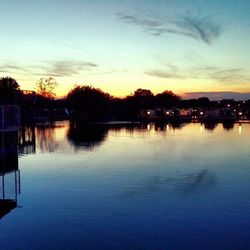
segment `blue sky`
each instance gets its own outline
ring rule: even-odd
[[[121,96],[129,94],[139,87],[150,89],[155,93],[168,89],[180,94],[194,92],[250,92],[250,58],[248,53],[250,45],[250,2],[246,0],[212,0],[208,1],[200,0],[157,0],[153,1],[145,0],[127,0],[121,1],[105,0],[94,0],[90,1],[80,0],[48,0],[38,1],[34,0],[0,1],[1,14],[0,19],[0,28],[1,32],[0,41],[0,70],[2,76],[11,76],[17,79],[23,89],[33,89],[39,78],[53,76],[59,82],[58,95],[64,95],[76,84],[90,84],[114,95]]]

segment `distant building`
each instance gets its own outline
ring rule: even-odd
[[[140,118],[149,119],[155,119],[156,117],[156,110],[154,109],[144,109],[143,111],[142,109],[139,115]]]
[[[22,90],[22,94],[25,95],[36,95],[36,92],[31,90]]]

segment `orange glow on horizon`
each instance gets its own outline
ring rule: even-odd
[[[170,81],[165,79],[158,79],[152,80],[144,78],[140,79],[132,80],[132,75],[126,79],[122,78],[121,80],[113,79],[104,79],[107,81],[101,81],[99,78],[95,81],[86,81],[86,83],[80,84],[72,83],[74,84],[69,84],[69,82],[79,82],[79,80],[65,79],[61,79],[57,80],[58,84],[56,91],[56,98],[62,98],[66,97],[69,92],[77,85],[84,86],[91,86],[95,88],[98,88],[114,97],[123,98],[129,95],[132,95],[136,89],[141,88],[151,90],[154,95],[162,92],[166,90],[172,91],[175,94],[185,99],[185,93],[196,92],[228,92],[249,93],[250,89],[245,86],[229,86],[227,87],[218,85],[214,88],[214,83],[212,84],[210,80],[206,79],[202,80],[203,79],[185,79],[187,80],[174,79]],[[30,90],[34,91],[35,84],[31,87],[29,82],[25,79],[19,80],[21,89],[26,90]],[[94,84],[90,84],[91,82],[95,82]],[[139,80],[137,85],[136,80]],[[116,84],[117,81],[120,84]],[[141,82],[142,84],[138,84]],[[155,82],[155,84],[152,83]]]

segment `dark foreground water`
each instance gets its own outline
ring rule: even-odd
[[[17,206],[0,218],[0,249],[250,249],[250,124],[236,124],[232,126],[189,124],[179,126],[146,124],[127,127],[121,126],[82,128],[72,127],[66,121],[47,127],[38,127],[33,130],[29,128],[23,130],[24,142],[19,147],[18,165],[21,177],[20,182],[21,194],[17,196]],[[6,199],[15,196],[15,177],[12,173],[5,175],[4,191]]]

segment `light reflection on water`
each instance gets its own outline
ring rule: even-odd
[[[34,130],[28,129],[29,133],[34,132],[35,140],[31,140],[36,146],[23,144],[18,148],[22,155],[19,159],[19,167],[21,174],[21,194],[18,198],[18,206],[0,220],[0,249],[149,249],[250,249],[250,219],[250,153],[250,124],[152,124],[120,124],[78,127],[80,126],[66,122],[61,122],[53,125],[37,126]]]

